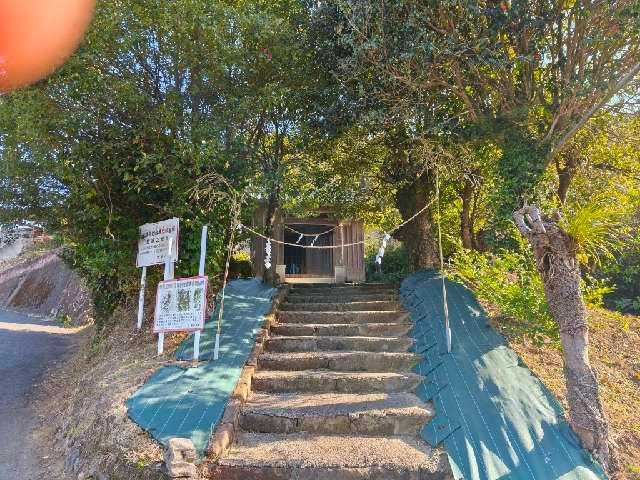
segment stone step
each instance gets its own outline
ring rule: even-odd
[[[289,294],[292,295],[298,294],[305,295],[313,294],[334,295],[370,294],[398,294],[398,288],[385,286],[385,287],[370,288],[356,287],[331,287],[327,288],[309,287],[305,288],[295,287],[290,290]]]
[[[294,371],[299,370],[317,370],[322,369],[349,372],[359,371],[380,372],[408,372],[419,362],[420,356],[413,353],[352,351],[329,351],[325,352],[264,353],[258,359],[259,369],[268,370]]]
[[[328,351],[344,351],[349,350],[367,352],[406,352],[413,346],[414,340],[409,337],[370,337],[354,336],[350,337],[334,336],[272,336],[267,339],[265,346],[265,351],[270,352],[305,352]]]
[[[356,302],[379,301],[399,302],[399,296],[396,294],[382,294],[378,293],[368,294],[364,293],[360,294],[345,295],[326,293],[309,294],[292,292],[287,297],[286,301],[289,303],[345,303]]]
[[[341,324],[308,324],[285,323],[272,326],[271,333],[276,335],[291,336],[310,336],[312,335],[323,336],[403,336],[408,334],[414,326],[410,323],[363,323]]]
[[[292,290],[314,290],[312,289],[332,290],[361,289],[372,290],[383,289],[393,289],[397,290],[399,288],[399,284],[387,283],[370,283],[338,284],[316,283],[304,283],[300,284],[292,284]]]
[[[356,312],[345,311],[341,312],[313,312],[291,311],[278,311],[278,320],[282,323],[322,324],[353,323],[406,323],[409,316],[408,312],[397,310],[391,311],[376,311],[364,312],[360,311]]]
[[[435,413],[432,405],[422,402],[416,395],[409,393],[345,394],[322,394],[308,395],[290,393],[273,395],[254,394],[243,408],[240,423],[242,429],[252,432],[273,433],[292,433],[301,432],[373,435],[381,435],[418,434],[423,425],[432,419]]]
[[[334,303],[292,303],[288,302],[284,303],[280,306],[280,311],[391,311],[400,310],[401,308],[398,302],[380,301],[368,301],[364,302]]]
[[[211,478],[230,480],[282,480],[286,479],[307,480],[442,480],[449,479],[446,456],[442,450],[429,447],[425,442],[409,436],[374,437],[343,435],[319,435],[307,433],[284,435],[279,434],[243,433],[230,451],[228,456],[210,467]]]
[[[334,372],[322,370],[282,371],[263,370],[254,374],[252,378],[252,387],[255,392],[272,392],[276,393],[295,392],[320,392],[327,393],[331,392],[346,393],[413,392],[422,380],[422,376],[412,373],[378,372]]]

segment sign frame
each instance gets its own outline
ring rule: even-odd
[[[156,299],[154,309],[154,321],[153,332],[160,334],[175,332],[187,332],[191,333],[196,332],[202,332],[205,326],[207,311],[207,295],[209,284],[208,276],[203,276],[199,275],[197,276],[166,280],[158,283],[158,290],[156,293]],[[200,325],[200,327],[190,328],[162,329],[160,330],[156,328],[157,315],[159,308],[160,297],[159,292],[161,285],[164,285],[173,283],[177,283],[190,280],[204,280],[203,300],[204,304]]]
[[[162,265],[166,264],[168,260],[173,263],[177,261],[179,256],[180,218],[174,217],[169,219],[158,222],[144,224],[138,227],[139,236],[138,245],[138,251],[136,257],[136,268],[142,268],[157,265]],[[143,230],[152,231],[156,229],[170,228],[175,225],[175,238],[170,249],[170,256],[169,258],[150,260],[145,262],[141,260],[142,248],[145,240],[149,235],[143,237],[144,233]],[[156,236],[164,234],[160,231]],[[166,248],[167,252],[170,248]]]

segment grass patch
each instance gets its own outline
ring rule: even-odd
[[[56,314],[55,318],[55,322],[60,326],[64,328],[72,328],[74,327],[72,319],[69,315],[60,312]]]

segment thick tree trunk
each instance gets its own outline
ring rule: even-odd
[[[574,240],[560,228],[555,220],[541,217],[536,206],[526,206],[514,213],[514,217],[519,230],[531,243],[535,256],[539,273],[543,281],[545,292],[551,315],[558,324],[564,357],[564,370],[567,390],[568,412],[570,424],[576,432],[585,448],[611,473],[617,468],[609,438],[609,428],[599,396],[596,374],[589,362],[587,312],[580,290],[581,279]]]
[[[439,257],[437,243],[437,232],[433,220],[433,208],[429,208],[399,230],[394,236],[403,242],[408,254],[410,263],[410,270],[415,271],[439,267]],[[413,183],[402,188],[396,193],[396,205],[405,221],[426,206],[432,199],[435,192],[435,176],[433,172],[428,171],[419,177]]]
[[[463,187],[460,192],[460,196],[462,200],[462,209],[460,215],[461,238],[463,247],[466,249],[471,249],[475,248],[473,223],[472,214],[472,207],[474,188],[473,182],[469,179],[465,178]]]

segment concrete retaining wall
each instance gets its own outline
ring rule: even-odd
[[[0,305],[10,309],[24,311],[29,313],[43,316],[54,315],[59,312],[68,315],[76,326],[84,324],[92,320],[92,304],[90,295],[83,280],[64,263],[58,255],[59,250],[55,250],[33,259],[27,260],[0,272]]]

